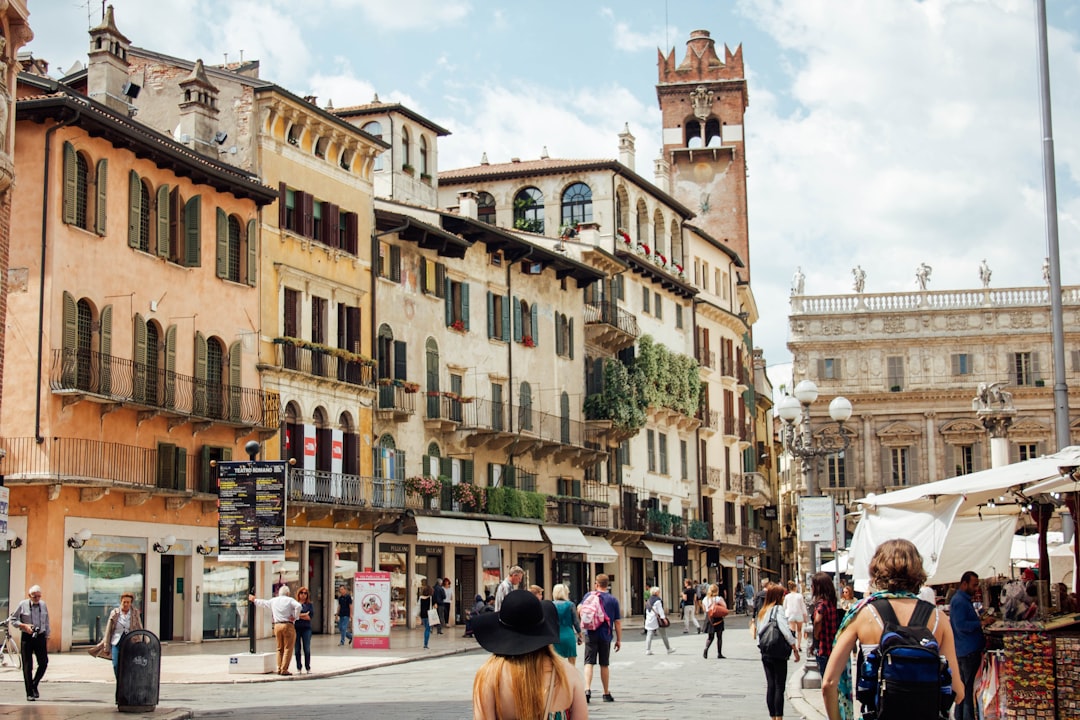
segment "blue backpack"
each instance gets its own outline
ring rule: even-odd
[[[919,600],[908,625],[901,626],[887,598],[870,602],[881,618],[884,627],[878,647],[859,657],[856,697],[861,704],[863,720],[947,720],[954,699],[951,684],[951,672],[935,637],[928,627],[928,622],[935,609],[930,603]]]

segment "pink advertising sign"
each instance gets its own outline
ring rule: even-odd
[[[390,616],[391,574],[387,572],[357,572],[354,579],[353,648],[390,649]]]

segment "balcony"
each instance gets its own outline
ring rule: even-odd
[[[398,422],[409,419],[415,412],[416,391],[399,385],[384,383],[384,379],[379,379],[378,394],[376,410],[376,418]]]
[[[232,386],[226,382],[214,383],[121,358],[96,352],[59,349],[53,351],[50,385],[52,392],[65,396],[64,406],[82,401],[121,405],[141,410],[139,417],[140,422],[156,415],[170,416],[170,429],[185,422],[209,425],[215,423],[237,427],[239,438],[256,428],[275,433],[280,425],[280,399],[279,394],[258,389]]]
[[[832,495],[835,505],[842,505],[847,508],[851,508],[855,500],[866,495],[866,491],[843,487],[822,487],[820,489],[823,494]]]
[[[717,540],[734,544],[738,544],[741,539],[739,532],[739,528],[733,523],[721,523],[717,525]]]
[[[427,429],[443,432],[454,431],[463,421],[463,407],[472,402],[471,398],[467,400],[435,391],[431,391],[425,394],[425,425]]]
[[[585,499],[559,496],[548,496],[546,507],[546,522],[551,523],[608,530],[610,514],[609,506],[605,503],[598,502]]]
[[[745,527],[740,528],[741,544],[744,546],[755,548],[760,548],[763,537],[760,531],[755,530]]]
[[[720,420],[718,411],[710,410],[700,410],[697,415],[698,418],[701,422],[700,429],[703,433],[715,434],[719,429]]]
[[[702,349],[697,349],[699,350],[695,353],[695,357],[702,368],[706,368],[710,370],[716,370],[716,355],[715,351],[710,351]]]
[[[586,303],[584,310],[586,342],[602,347],[612,354],[633,345],[640,333],[636,317],[612,302]]]
[[[730,415],[726,415],[723,419],[723,434],[728,437],[733,439],[738,437],[739,429],[737,426],[737,419]]]
[[[748,472],[741,475],[737,480],[738,485],[740,486],[741,494],[749,498],[749,504],[755,507],[759,507],[770,504],[773,500],[773,494],[766,476],[757,472]]]
[[[309,344],[299,345],[297,339],[280,337],[274,339],[275,368],[279,369],[293,371],[315,378],[320,378],[365,387],[372,387],[374,382],[374,364],[369,360],[349,359],[358,356],[343,350]]]
[[[550,457],[555,463],[568,462],[584,467],[607,455],[601,439],[602,430],[582,421],[539,411],[528,407],[513,408],[515,423],[509,424],[511,410],[507,404],[478,399],[470,403],[460,404],[461,420],[458,429],[466,433],[465,440],[470,447],[484,446],[493,450],[503,449],[513,444],[515,454],[530,453],[536,461]]]
[[[705,483],[708,488],[718,492],[723,492],[726,487],[724,471],[717,467],[707,466],[705,469]]]

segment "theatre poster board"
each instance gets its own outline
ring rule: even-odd
[[[282,461],[230,461],[217,463],[219,482],[219,540],[218,559],[230,561],[285,560],[285,498],[287,463]]]
[[[391,574],[387,572],[357,572],[354,579],[353,648],[390,649],[390,608]]]

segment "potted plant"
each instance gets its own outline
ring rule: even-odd
[[[438,479],[428,476],[413,476],[406,479],[404,484],[407,492],[429,500],[440,497],[442,490],[442,484]]]
[[[406,174],[413,175],[415,171],[413,166],[408,162],[402,164],[402,169]]]
[[[535,341],[531,335],[524,335],[522,339],[522,344],[528,347],[535,347]]]
[[[452,495],[454,500],[460,504],[462,510],[473,512],[482,512],[486,506],[486,489],[469,483],[460,483],[452,486]]]
[[[414,394],[419,391],[420,385],[414,382],[404,381],[402,384],[403,391],[409,394]]]
[[[451,329],[461,332],[465,332],[465,327],[463,319],[458,319],[453,321],[450,325]]]

